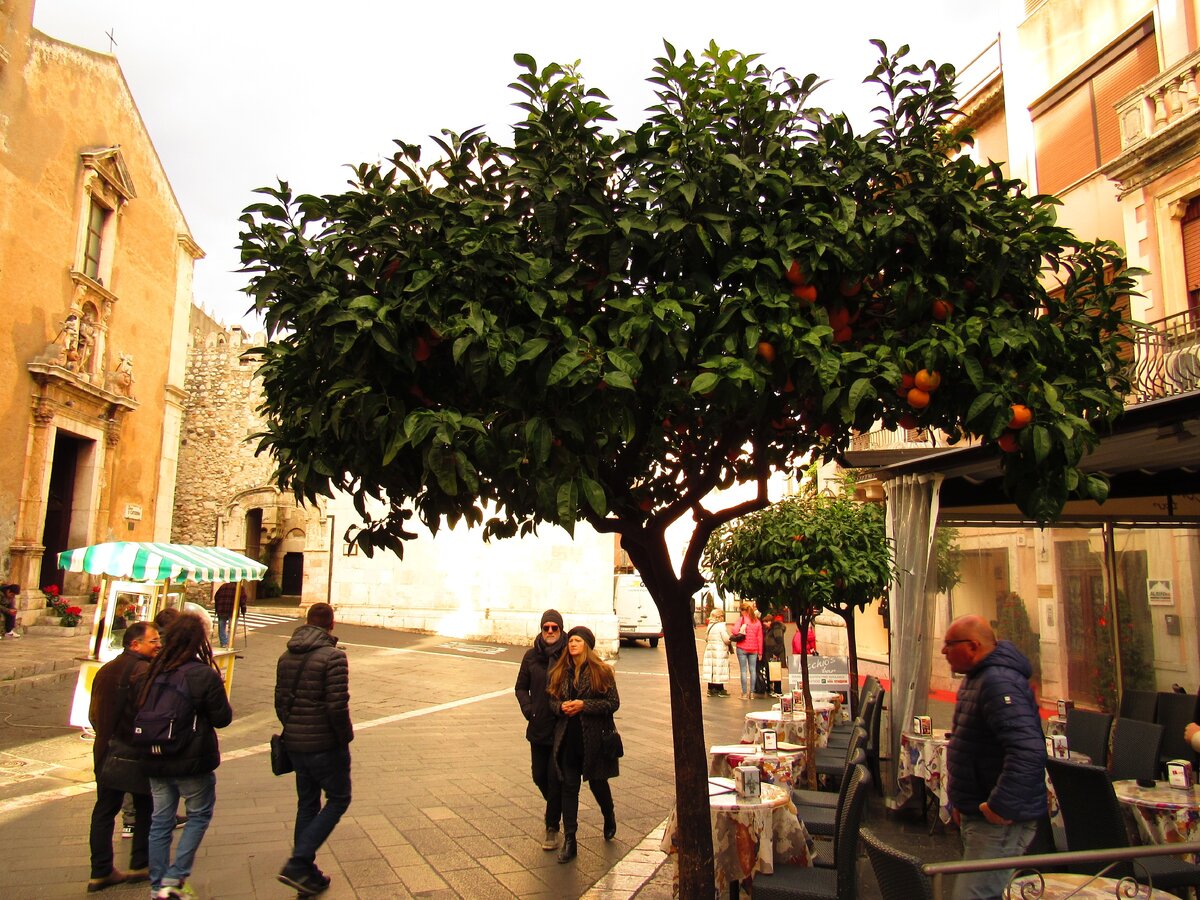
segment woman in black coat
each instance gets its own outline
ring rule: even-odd
[[[566,645],[562,632],[564,620],[557,610],[549,609],[541,616],[541,630],[522,660],[515,685],[515,693],[523,715],[527,722],[526,739],[530,742],[532,777],[545,801],[543,850],[552,851],[556,849],[561,815],[561,788],[558,781],[553,754],[555,721],[547,691],[549,670],[558,659]]]
[[[605,732],[616,730],[612,717],[620,705],[613,669],[601,660],[594,650],[595,637],[589,628],[577,626],[568,632],[566,649],[550,672],[549,693],[551,710],[557,717],[554,734],[554,756],[562,786],[562,812],[564,839],[557,858],[560,863],[568,862],[577,855],[576,835],[581,781],[586,779],[603,815],[605,840],[611,840],[616,834],[615,810],[608,780],[619,775],[619,762],[605,752],[602,737]]]

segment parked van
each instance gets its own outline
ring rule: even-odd
[[[619,639],[623,641],[647,640],[652,648],[657,647],[662,634],[662,626],[658,610],[651,595],[638,574],[616,574],[614,578],[614,611],[618,619]]]

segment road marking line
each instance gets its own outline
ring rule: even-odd
[[[616,897],[632,897],[653,878],[669,858],[661,851],[661,844],[669,820],[668,816],[623,857],[586,892],[581,896],[580,900],[611,900]],[[650,874],[642,874],[640,870],[645,866],[644,855],[649,852],[663,856],[663,862]],[[641,879],[636,888],[631,889],[627,887],[618,889],[613,886],[618,878],[626,879],[635,878]],[[632,859],[636,854],[640,855],[638,859]]]

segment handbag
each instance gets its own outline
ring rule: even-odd
[[[141,753],[134,747],[114,737],[110,740],[102,767],[97,780],[101,786],[129,793],[149,795],[151,791],[149,779],[144,770]]]
[[[270,762],[273,775],[278,776],[294,772],[294,767],[284,743],[283,733],[271,735],[270,742]],[[298,669],[292,686],[291,693],[286,712],[287,718],[283,719],[283,732],[286,733],[286,726],[296,699],[296,692],[300,678],[312,654],[306,654],[302,663]]]
[[[601,732],[601,746],[603,754],[606,758],[614,760],[623,757],[624,753],[622,738],[615,728],[615,723],[612,728]]]
[[[730,636],[730,641],[735,644],[740,643],[746,639],[747,635],[743,632],[739,632]]]

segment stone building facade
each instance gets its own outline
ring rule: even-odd
[[[58,551],[108,540],[166,540],[170,533],[183,398],[184,361],[194,262],[202,258],[115,57],[62,42],[33,29],[33,0],[0,1],[0,295],[5,341],[0,358],[0,417],[7,429],[0,451],[0,566],[9,581],[21,583],[26,625],[44,603],[39,587],[57,583],[68,596],[88,592],[83,576],[64,576],[55,563]]]

